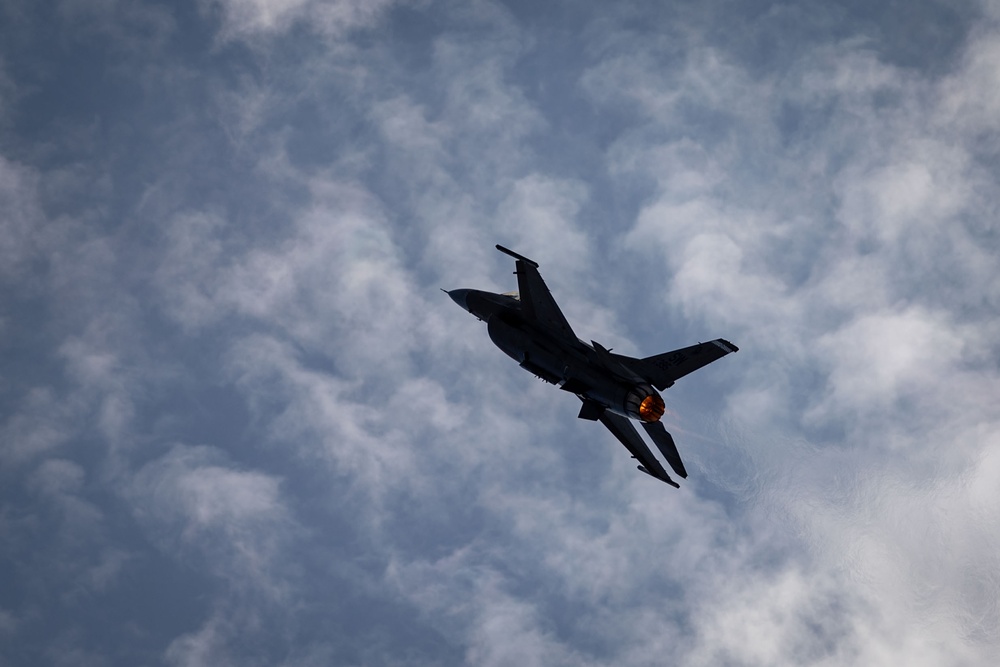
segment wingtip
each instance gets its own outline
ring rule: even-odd
[[[669,477],[669,475],[664,474],[664,476],[657,475],[647,469],[645,466],[640,465],[636,467],[640,471],[646,474],[675,488],[680,489],[680,485]]]
[[[726,353],[734,353],[739,351],[739,348],[728,340],[720,338],[713,341],[712,342]]]
[[[518,260],[523,261],[532,266],[538,268],[538,263],[505,247],[497,243],[495,246],[497,250],[514,258]]]

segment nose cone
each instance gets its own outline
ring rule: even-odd
[[[467,300],[468,295],[471,290],[469,289],[457,289],[447,292],[447,295],[458,305],[467,311],[469,310]]]

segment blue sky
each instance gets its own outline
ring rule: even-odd
[[[1000,216],[1000,7],[994,2],[570,2],[0,0],[0,665],[989,665],[1000,649]],[[667,421],[691,473],[679,492],[636,472],[626,451],[600,426],[575,419],[579,402],[521,372],[439,288],[515,289],[511,260],[492,249],[498,242],[534,259],[579,335],[640,357],[723,336],[741,349],[666,391]]]

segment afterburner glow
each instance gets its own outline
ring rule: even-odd
[[[651,394],[642,401],[639,407],[639,414],[642,420],[648,422],[656,422],[661,418],[665,410],[665,404],[661,397],[655,394]]]

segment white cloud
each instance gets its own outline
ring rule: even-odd
[[[538,173],[515,180],[509,194],[499,206],[498,223],[505,237],[511,236],[515,248],[536,248],[551,254],[552,261],[546,263],[546,270],[554,276],[562,275],[567,280],[566,274],[578,273],[590,265],[591,256],[587,237],[584,231],[578,226],[575,218],[586,202],[587,192],[585,187],[578,182],[553,180]]]
[[[935,110],[943,126],[950,124],[956,133],[980,137],[987,142],[985,147],[994,152],[999,146],[986,134],[997,127],[997,110],[1000,106],[1000,96],[997,79],[1000,60],[1000,46],[996,39],[996,20],[985,22],[973,33],[964,51],[964,56],[961,66],[942,81]],[[995,3],[982,3],[986,6],[995,7]]]
[[[16,631],[20,621],[10,612],[4,609],[0,609],[0,635],[9,636],[13,635]]]
[[[883,415],[894,407],[894,401],[925,398],[935,403],[945,397],[932,394],[933,387],[946,378],[962,359],[965,342],[968,338],[941,313],[931,313],[919,308],[910,308],[897,313],[885,312],[859,317],[843,328],[820,337],[815,341],[817,354],[829,368],[828,390],[830,394],[829,407],[842,419],[847,413],[856,418],[873,413]]]
[[[189,213],[176,216],[165,226],[166,242],[160,265],[154,275],[155,283],[164,301],[163,307],[167,314],[187,330],[193,330],[227,315],[227,309],[216,300],[214,292],[217,288],[218,273],[224,260],[219,235],[226,222],[218,216],[198,213]]]
[[[237,631],[221,612],[214,614],[195,632],[176,638],[167,648],[164,657],[169,664],[179,667],[204,667],[211,665],[225,666],[239,664],[231,655],[227,645],[234,640]]]
[[[317,179],[312,183],[313,203],[299,216],[292,236],[275,250],[253,250],[222,276],[218,300],[225,305],[231,304],[240,313],[280,325],[301,344],[332,353],[331,344],[336,341],[336,358],[346,372],[355,377],[377,368],[386,375],[406,372],[406,353],[419,343],[414,338],[398,335],[400,331],[414,330],[418,305],[380,205],[364,190],[355,185]]]
[[[66,442],[76,430],[70,420],[74,411],[68,410],[63,401],[57,399],[52,391],[47,388],[36,387],[30,390],[22,399],[19,410],[6,419],[0,432],[4,445],[0,452],[8,464],[21,462],[54,448]]]
[[[7,280],[19,278],[26,262],[35,257],[40,250],[41,243],[39,237],[41,226],[45,219],[39,200],[39,177],[34,170],[0,156],[0,207],[4,212],[0,222],[0,275]]]
[[[62,459],[50,459],[45,461],[33,475],[30,484],[44,494],[49,496],[69,494],[76,494],[81,489],[84,472],[80,466],[70,461]]]
[[[732,580],[726,581],[716,594],[724,597],[698,602],[696,623],[699,639],[686,663],[694,665],[725,664],[735,662],[748,665],[770,665],[792,661],[798,664],[836,664],[855,659],[851,626],[844,621],[859,610],[849,608],[855,602],[838,589],[843,583],[826,580],[822,573],[807,572],[791,567],[774,574],[746,577],[734,572]]]
[[[433,614],[443,626],[442,630],[466,647],[465,660],[472,664],[495,665],[550,665],[590,664],[586,657],[565,644],[555,635],[553,626],[535,605],[504,590],[508,583],[503,575],[480,562],[474,550],[465,550],[433,563],[392,563],[388,572],[389,583],[400,588],[401,593],[415,600],[425,612]]]
[[[159,34],[166,61],[154,82],[118,67],[124,92],[145,91],[126,124],[108,111],[95,111],[93,160],[48,167],[0,160],[0,201],[10,212],[0,252],[6,279],[37,302],[39,374],[5,394],[2,461],[25,473],[23,487],[5,491],[1,525],[19,530],[39,516],[83,555],[67,576],[99,600],[126,600],[121,573],[143,576],[147,543],[175,572],[191,620],[147,650],[176,665],[244,663],[241,643],[249,636],[290,663],[435,661],[439,654],[385,639],[405,627],[433,637],[470,662],[492,664],[942,663],[985,664],[996,648],[1000,465],[996,306],[1000,301],[996,253],[995,37],[991,23],[977,26],[952,71],[935,74],[889,63],[846,22],[833,37],[791,30],[789,52],[764,69],[734,54],[770,58],[760,26],[782,12],[756,15],[733,45],[702,27],[714,8],[646,15],[644,7],[608,10],[577,31],[520,8],[423,4],[386,32],[389,3],[204,0],[204,15],[219,21],[215,50],[172,52],[197,46],[127,3],[63,4],[66,14],[113,38],[138,25]],[[743,349],[672,391],[670,419],[692,475],[678,494],[643,478],[609,433],[574,419],[577,399],[530,379],[491,346],[483,328],[435,288],[514,289],[509,260],[491,250],[498,240],[536,259],[580,335],[641,349],[654,342],[626,340],[626,325],[655,338],[726,335]],[[321,620],[342,597],[377,640],[351,655],[345,631]],[[32,612],[49,621],[63,609],[13,606],[4,599],[0,626],[17,635]],[[208,99],[207,125],[174,120],[168,98],[193,114]],[[104,155],[100,136],[134,140],[134,151]],[[558,105],[545,95],[553,76],[567,83]],[[140,619],[131,642],[159,624]],[[540,152],[571,142],[566,159]],[[53,145],[73,138],[55,127]],[[19,323],[5,311],[4,334]],[[825,14],[810,29],[831,29]]]
[[[738,644],[747,644],[740,659],[764,665],[787,659],[885,664],[901,656],[935,665],[953,650],[960,663],[976,664],[997,640],[982,629],[997,611],[963,583],[972,571],[996,594],[989,572],[996,564],[985,536],[996,523],[1000,499],[974,495],[967,479],[995,473],[988,461],[1000,425],[980,397],[996,393],[1000,377],[983,352],[994,349],[995,327],[981,307],[995,301],[996,267],[986,269],[981,256],[997,249],[975,243],[999,193],[996,181],[982,170],[975,122],[960,129],[939,120],[957,113],[956,75],[935,83],[899,73],[870,53],[854,53],[845,44],[802,66],[806,88],[785,90],[766,81],[751,85],[736,75],[721,77],[719,90],[708,93],[700,82],[728,69],[706,59],[663,95],[669,102],[644,104],[649,125],[620,141],[612,153],[623,182],[655,168],[656,197],[642,211],[626,242],[631,250],[667,259],[671,305],[688,318],[716,324],[742,347],[739,361],[751,360],[752,368],[729,401],[733,415],[757,433],[732,438],[732,444],[752,452],[752,488],[740,491],[769,511],[792,511],[815,573],[806,577],[788,569],[740,602],[735,590],[705,609],[711,614],[732,611],[730,631],[702,637],[692,662],[714,662],[711,645],[734,658]],[[746,172],[738,160],[747,160],[711,135],[643,143],[635,137],[668,136],[678,124],[673,111],[683,98],[734,117],[735,133],[774,136],[773,120],[758,108],[801,96],[827,99],[829,121],[813,135],[807,156],[782,150],[752,155],[763,163],[760,175]],[[855,582],[849,607],[831,612],[843,635],[831,653],[800,654],[796,643],[809,635],[801,614],[823,593],[812,577],[832,587]],[[665,89],[649,55],[594,69],[603,84],[600,100]],[[974,524],[949,524],[936,518],[942,503],[961,505],[960,517],[976,504]],[[701,173],[691,176],[677,156],[694,157]],[[754,627],[772,642],[752,641],[741,633]],[[826,183],[811,174],[815,164],[825,165]],[[735,111],[724,100],[738,92],[742,105]],[[744,639],[729,649],[719,644],[729,636]],[[835,532],[825,518],[827,510],[838,516]],[[804,158],[806,169],[786,181]],[[972,55],[984,49],[976,40],[969,46]],[[827,196],[834,205],[815,208]]]
[[[57,0],[56,15],[66,25],[71,27],[70,33],[74,39],[96,38],[103,40],[106,45],[134,52],[149,52],[161,48],[176,27],[174,17],[168,9],[153,3],[137,0]]]
[[[370,27],[395,3],[389,0],[199,0],[202,7],[210,14],[221,13],[222,25],[220,36],[223,40],[246,39],[284,33],[299,24],[305,24],[311,29],[331,38],[340,38],[351,30]]]
[[[145,465],[128,480],[122,491],[134,508],[136,518],[163,551],[169,554],[182,556],[200,564],[217,577],[224,579],[236,591],[261,592],[271,599],[285,595],[286,585],[282,572],[281,553],[298,528],[283,501],[279,479],[266,473],[235,468],[229,465],[220,451],[214,448],[177,445],[163,456]]]

